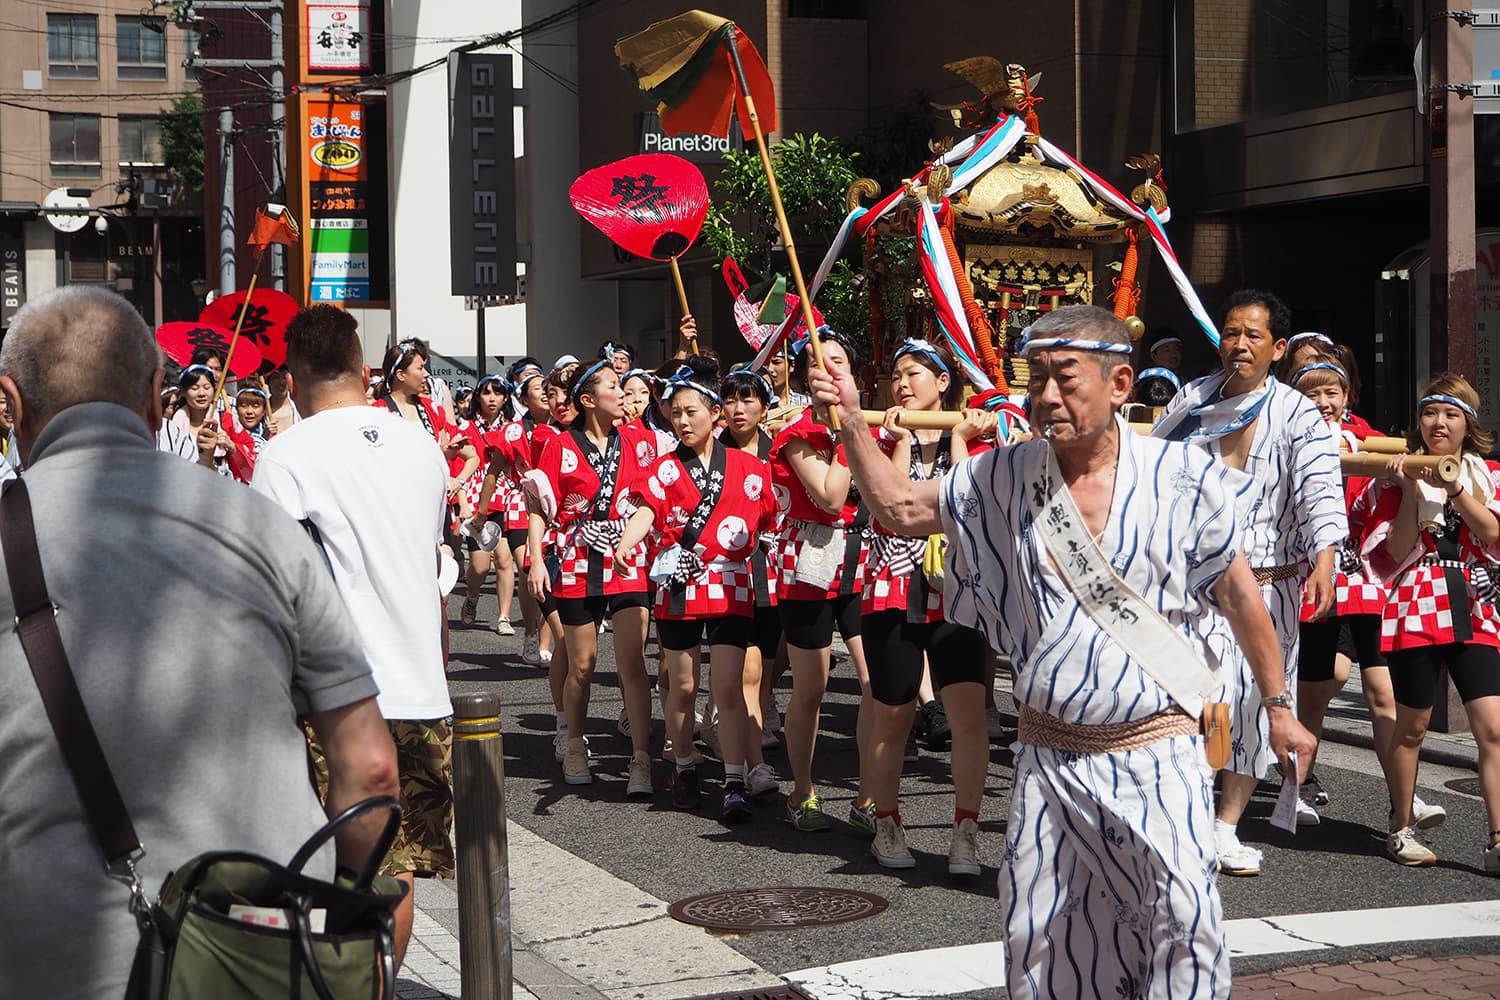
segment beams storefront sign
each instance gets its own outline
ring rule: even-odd
[[[458,296],[512,296],[516,293],[515,184],[512,66],[510,56],[477,52],[452,54],[448,61],[450,102],[449,111],[451,294]]]
[[[641,114],[640,153],[666,153],[679,156],[692,162],[714,164],[719,163],[725,153],[731,150],[740,151],[743,147],[743,140],[737,116],[731,116],[731,126],[728,138],[702,134],[685,134],[670,135],[662,130],[659,116],[655,111]]]
[[[8,328],[18,310],[25,304],[24,245],[22,238],[11,235],[0,235],[0,327]]]

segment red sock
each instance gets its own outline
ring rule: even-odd
[[[876,815],[877,819],[884,818],[894,818],[896,825],[901,826],[901,818],[899,808],[889,810],[877,810]]]
[[[979,812],[962,809],[955,809],[955,825],[957,825],[965,819],[972,819],[977,823],[979,816]]]

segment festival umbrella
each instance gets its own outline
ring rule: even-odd
[[[245,378],[255,373],[262,363],[262,354],[249,340],[238,340],[231,355],[232,331],[224,326],[205,321],[178,321],[164,324],[156,329],[156,341],[168,357],[184,367],[190,364],[193,353],[200,348],[209,348],[228,357],[227,372],[236,378]]]
[[[776,130],[774,89],[768,72],[752,41],[730,20],[696,9],[656,23],[616,43],[615,51],[624,69],[632,75],[640,88],[659,101],[661,124],[667,133],[695,132],[724,137],[728,134],[731,112],[737,108],[743,131],[754,135],[805,322],[810,331],[815,362],[823,368],[822,349],[800,265],[763,132]],[[829,412],[830,425],[839,430],[837,413]],[[764,129],[757,105],[765,109]]]
[[[285,340],[286,326],[299,310],[296,300],[286,293],[278,290],[261,288],[252,290],[245,290],[218,297],[200,312],[200,321],[217,325],[231,331],[242,309],[245,313],[240,332],[241,338],[253,343],[269,369],[277,368],[285,363],[287,350]]]
[[[701,171],[686,159],[668,154],[640,154],[590,170],[578,178],[568,191],[571,203],[581,215],[618,245],[636,256],[669,262],[684,315],[691,314],[677,260],[697,239],[710,204],[707,186]]]

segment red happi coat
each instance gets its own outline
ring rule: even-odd
[[[613,550],[634,507],[630,490],[656,461],[654,436],[625,426],[611,429],[611,440],[619,439],[619,465],[614,482],[601,484],[580,443],[582,431],[557,433],[544,444],[536,468],[545,476],[557,502],[557,514],[552,527],[561,571],[552,588],[555,597],[577,598],[647,591],[645,546],[638,546],[633,556],[634,573],[625,578],[614,575]],[[610,500],[608,517],[592,524],[595,499],[603,494]],[[608,444],[600,453],[607,454]]]
[[[1371,487],[1374,481],[1371,477],[1351,476],[1344,480],[1350,534],[1336,556],[1334,615],[1382,614],[1387,598],[1386,590],[1379,581],[1366,574],[1359,564],[1360,544],[1369,526],[1376,492]],[[1349,413],[1335,430],[1348,441],[1352,450],[1357,450],[1359,441],[1374,434],[1373,428],[1361,418]],[[1300,622],[1314,621],[1315,606],[1310,602],[1304,588],[1304,599],[1299,616]]]
[[[776,502],[785,518],[779,555],[778,600],[799,600],[820,601],[860,592],[867,551],[859,537],[864,518],[853,486],[840,512],[834,516],[820,508],[812,498],[786,458],[785,448],[794,441],[804,441],[815,451],[832,456],[840,464],[847,464],[842,445],[837,445],[828,426],[814,422],[810,408],[780,432],[773,441],[769,459]],[[850,530],[846,543],[844,572],[826,589],[798,581],[795,574],[797,562],[806,543],[810,525],[829,525]]]
[[[658,587],[653,612],[660,620],[697,620],[729,616],[753,617],[756,597],[751,558],[759,549],[760,533],[773,529],[778,515],[768,467],[750,454],[721,444],[725,460],[722,491],[692,550],[703,565],[702,571],[682,584]],[[686,527],[702,496],[687,463],[699,464],[696,456],[683,447],[658,459],[648,474],[633,490],[634,501],[653,510],[660,549],[682,543]]]

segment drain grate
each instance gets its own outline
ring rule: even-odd
[[[1445,787],[1460,793],[1477,797],[1483,797],[1478,778],[1453,779],[1445,783]]]
[[[818,887],[768,887],[722,891],[685,898],[672,904],[668,912],[679,921],[717,930],[741,932],[829,925],[861,919],[883,912],[888,906],[887,900],[877,895],[853,890]]]
[[[808,995],[801,992],[792,987],[788,986],[768,989],[714,994],[691,998],[691,1000],[809,1000]]]

